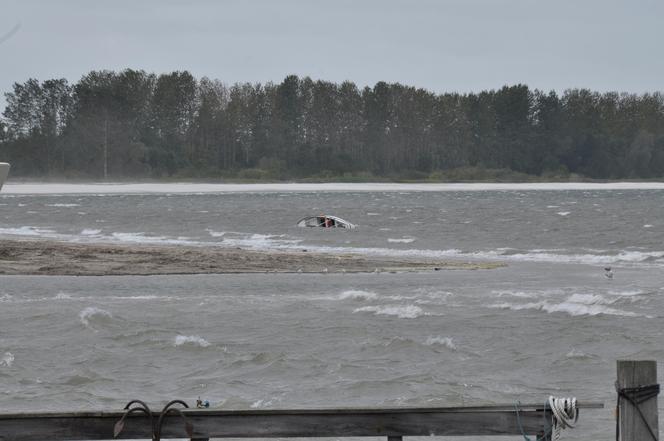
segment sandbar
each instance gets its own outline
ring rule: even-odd
[[[352,273],[494,269],[505,265],[493,262],[470,262],[446,260],[423,260],[379,257],[350,254],[313,253],[305,249],[284,251],[278,250],[261,251],[213,246],[150,245],[98,243],[75,243],[50,240],[22,240],[0,239],[0,275],[58,275],[99,276],[124,275],[209,274],[272,273]]]

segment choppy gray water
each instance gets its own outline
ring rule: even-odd
[[[133,397],[156,403],[177,397],[192,401],[199,396],[225,408],[411,405],[433,406],[542,401],[550,394],[613,403],[616,358],[664,359],[664,215],[663,190],[561,191],[253,193],[201,194],[30,195],[0,194],[0,234],[5,237],[44,237],[75,241],[181,243],[254,248],[287,248],[367,254],[496,260],[508,263],[506,268],[488,271],[450,271],[414,274],[319,275],[250,275],[123,277],[0,277],[0,410],[117,408]],[[583,412],[580,427],[564,435],[569,439],[612,439],[612,409]],[[355,231],[302,229],[293,226],[300,216],[330,212],[360,225]],[[605,279],[603,266],[612,265],[615,279]]]

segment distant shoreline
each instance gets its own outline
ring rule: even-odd
[[[483,182],[461,183],[398,183],[376,182],[357,183],[337,182],[308,183],[298,182],[252,183],[185,182],[89,182],[85,183],[41,182],[6,183],[0,195],[59,194],[137,194],[166,193],[183,194],[202,193],[277,192],[341,192],[346,191],[369,192],[414,191],[429,192],[458,191],[528,191],[533,190],[548,191],[571,190],[664,190],[664,182],[632,181],[600,182],[542,182],[520,183],[495,183]]]
[[[437,271],[442,270],[467,270],[492,269],[505,266],[499,263],[401,259],[368,257],[346,254],[332,254],[312,253],[304,249],[297,251],[255,251],[236,248],[180,246],[121,245],[96,243],[84,244],[44,240],[14,240],[0,239],[0,275],[58,275],[75,276],[213,274],[280,273],[349,273]]]

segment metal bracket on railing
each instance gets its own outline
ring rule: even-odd
[[[152,439],[154,440],[154,434],[155,432],[153,416],[151,411],[145,402],[138,400],[132,400],[128,402],[124,408],[126,411],[119,421],[114,425],[114,432],[113,437],[116,438],[121,433],[124,428],[124,422],[126,417],[133,413],[144,413],[149,417],[150,421],[150,431],[152,435]],[[130,406],[137,404],[139,406],[133,407]]]
[[[161,431],[164,419],[169,413],[174,413],[179,416],[184,420],[185,430],[190,439],[192,439],[194,430],[193,425],[178,408],[172,407],[177,404],[189,409],[189,407],[183,400],[173,400],[166,404],[160,413],[155,427],[153,414],[147,405],[142,400],[131,400],[124,408],[126,411],[118,422],[114,426],[114,432],[113,437],[117,438],[119,434],[123,431],[126,417],[134,413],[142,413],[148,416],[150,420],[150,429],[153,441],[160,441],[161,437]],[[134,405],[138,406],[132,407]]]
[[[172,400],[163,408],[159,418],[155,432],[153,437],[154,441],[160,441],[161,437],[161,430],[165,416],[166,416],[170,413],[174,413],[180,416],[184,421],[185,426],[185,430],[190,439],[193,438],[193,425],[183,414],[180,409],[172,407],[173,405],[178,404],[182,405],[185,408],[190,408],[184,401],[180,400]]]

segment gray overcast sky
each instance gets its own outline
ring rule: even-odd
[[[149,0],[60,1],[0,0],[0,35],[4,35],[20,22],[20,29],[0,45],[0,92],[9,91],[12,83],[34,77],[41,80],[63,76],[73,82],[92,69],[143,69],[156,73],[187,69],[198,77],[207,76],[227,82],[279,82],[289,73],[338,82],[349,79],[364,87],[380,80],[399,82],[438,91],[475,91],[500,87],[505,84],[525,83],[534,88],[563,90],[571,87],[638,92],[664,90],[664,3],[660,0],[548,0],[272,0],[201,1]]]

